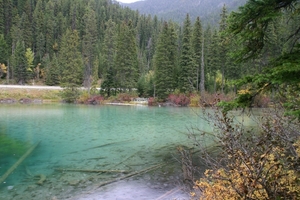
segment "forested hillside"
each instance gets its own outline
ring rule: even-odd
[[[138,96],[155,97],[163,101],[170,93],[183,93],[188,94],[202,90],[210,93],[235,91],[236,85],[234,81],[248,74],[260,73],[269,66],[270,61],[293,49],[298,42],[297,38],[299,19],[291,16],[290,12],[280,12],[280,17],[272,19],[264,29],[265,33],[262,37],[260,32],[253,36],[258,46],[263,42],[264,46],[250,47],[260,51],[255,52],[256,57],[252,57],[243,63],[236,63],[235,59],[247,43],[246,36],[257,33],[251,31],[245,35],[235,36],[230,33],[228,27],[234,26],[234,22],[226,6],[218,9],[220,20],[216,26],[204,26],[200,16],[193,22],[187,13],[182,26],[174,22],[158,20],[157,16],[140,15],[138,11],[133,11],[128,8],[124,8],[117,3],[106,0],[28,0],[24,1],[0,0],[0,61],[1,65],[0,74],[2,83],[60,85],[70,89],[71,94],[76,87],[83,86],[89,89],[96,87],[104,88],[107,96],[115,94],[115,88],[126,90],[138,89]],[[247,51],[243,56],[248,56]]]
[[[188,12],[192,21],[196,20],[197,15],[201,18],[205,26],[208,22],[210,24],[217,25],[219,21],[220,17],[220,11],[225,4],[228,10],[229,11],[236,10],[238,7],[243,5],[247,0],[146,0],[128,4],[123,4],[134,10],[138,10],[140,13],[145,14],[157,15],[159,19],[162,18],[165,20],[169,20],[170,19],[179,23],[183,22],[184,18]]]

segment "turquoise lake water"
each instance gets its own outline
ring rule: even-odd
[[[187,129],[194,127],[207,131],[212,131],[211,127],[198,116],[202,115],[201,109],[197,108],[150,107],[144,106],[98,106],[55,104],[25,105],[14,104],[16,105],[0,105],[0,133],[11,139],[29,144],[28,148],[40,141],[39,145],[32,153],[0,186],[0,190],[6,190],[8,186],[16,186],[24,183],[29,174],[44,174],[48,177],[52,175],[57,168],[70,169],[83,169],[120,170],[137,171],[156,164],[170,161],[177,152],[176,149],[180,144],[189,147],[193,147],[193,141],[187,137]],[[16,155],[16,152],[10,152],[0,158],[0,176],[19,159],[20,155]]]
[[[139,106],[95,106],[56,104],[26,105],[19,105],[0,105],[0,132],[7,137],[33,145],[40,141],[39,146],[34,151],[31,156],[24,161],[24,163],[11,174],[2,185],[15,185],[22,181],[25,177],[23,165],[32,172],[30,173],[51,175],[55,168],[80,169],[115,169],[138,170],[150,165],[159,163],[176,153],[176,147],[180,145],[192,146],[192,142],[186,137],[187,128],[193,126],[201,126],[200,129],[209,129],[209,125],[201,124],[199,119],[200,109],[180,108],[166,108]],[[16,162],[19,157],[15,155],[15,151],[2,158],[0,162],[0,174],[4,174],[7,169]]]

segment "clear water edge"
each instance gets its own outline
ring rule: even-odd
[[[39,146],[28,159],[1,184],[0,193],[4,193],[8,199],[13,195],[18,198],[18,192],[10,192],[6,186],[13,186],[17,188],[24,184],[23,192],[29,191],[31,196],[34,192],[27,187],[34,187],[36,180],[29,180],[25,171],[29,171],[35,175],[43,174],[54,179],[48,181],[52,184],[59,183],[57,190],[70,187],[72,180],[80,180],[78,173],[57,174],[55,168],[76,169],[126,170],[133,172],[140,170],[159,163],[166,163],[168,167],[160,172],[166,174],[166,178],[171,177],[170,181],[179,183],[177,171],[180,170],[180,164],[175,162],[175,166],[170,165],[170,161],[174,161],[174,156],[179,145],[192,147],[193,143],[187,136],[187,127],[196,126],[202,130],[210,131],[211,127],[199,117],[202,109],[194,108],[168,108],[129,106],[98,106],[51,104],[43,104],[41,105],[0,105],[0,131],[5,133],[8,137],[34,144],[41,141]],[[10,157],[0,161],[0,171],[2,175],[16,160],[12,153]],[[80,195],[74,191],[70,191],[65,198]],[[85,188],[100,180],[86,181]],[[101,180],[108,179],[115,175],[102,175]],[[152,179],[146,174],[143,178],[143,184],[148,179]],[[175,186],[159,188],[163,194],[163,189],[168,190]],[[56,197],[55,188],[50,196]],[[156,180],[160,178],[161,174],[156,176]],[[93,176],[85,173],[80,175]],[[73,189],[77,187],[79,183]]]

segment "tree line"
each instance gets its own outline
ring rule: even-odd
[[[182,24],[160,19],[156,16],[144,15],[109,0],[0,0],[0,61],[1,65],[0,74],[3,82],[21,84],[31,84],[35,81],[47,85],[61,85],[72,90],[77,87],[83,86],[91,90],[96,87],[104,89],[107,96],[114,94],[117,88],[121,90],[127,90],[138,89],[139,96],[150,97],[154,96],[161,100],[165,99],[170,93],[219,92],[225,93],[236,90],[236,81],[245,75],[259,73],[269,66],[270,61],[293,48],[294,44],[292,40],[286,41],[292,31],[297,29],[298,17],[290,21],[290,12],[282,13],[282,17],[272,20],[266,30],[266,35],[262,39],[267,44],[256,53],[256,57],[246,54],[250,58],[243,62],[236,62],[235,58],[242,52],[244,35],[234,36],[228,31],[234,24],[232,14],[228,13],[225,4],[220,13],[220,21],[218,26],[212,26],[203,23],[199,17],[192,22],[188,13]]]

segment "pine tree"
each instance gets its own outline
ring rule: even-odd
[[[116,88],[117,85],[116,80],[116,71],[114,63],[115,59],[116,51],[116,41],[117,37],[116,32],[116,25],[112,20],[110,18],[106,24],[106,29],[104,35],[104,41],[102,51],[103,60],[102,64],[103,78],[104,80],[101,86],[101,88],[105,90],[107,92],[107,96],[111,96],[111,89]]]
[[[62,67],[61,85],[64,89],[63,97],[65,101],[70,102],[75,102],[79,95],[78,91],[78,87],[82,85],[83,79],[83,64],[80,51],[79,50],[79,36],[77,31],[75,30],[72,31],[68,29],[64,35],[63,35],[59,57],[59,62],[61,69]]]
[[[26,59],[25,54],[25,49],[24,42],[17,41],[14,53],[12,56],[13,73],[17,83],[22,85],[26,83],[27,77]]]
[[[117,46],[117,50],[115,63],[115,67],[117,71],[116,78],[117,76],[118,83],[118,87],[122,88],[123,89],[128,89],[130,90],[136,87],[139,76],[138,67],[137,48],[135,36],[136,36],[134,29],[134,28],[131,21],[127,22],[129,23],[124,22],[121,24],[120,31],[118,35]]]
[[[7,64],[8,59],[9,55],[9,49],[3,34],[0,34],[0,63],[3,64]]]
[[[49,54],[43,58],[43,62],[45,66],[44,69],[45,67],[45,83],[48,85],[58,85],[60,84],[61,74],[59,64],[57,59],[56,54],[54,54],[52,60],[50,60]]]
[[[202,56],[204,56],[203,47],[203,39],[202,26],[201,22],[200,17],[197,17],[197,18],[194,25],[193,31],[192,42],[193,48],[193,52],[195,56],[195,60],[197,67],[197,81],[196,88],[198,92],[199,88],[201,92],[204,92],[204,87],[205,79],[204,81],[205,74],[204,67],[202,64]],[[199,86],[199,79],[200,81],[200,89]]]
[[[165,100],[171,92],[173,92],[176,86],[176,67],[177,47],[176,42],[177,38],[175,32],[174,27],[166,22],[165,22],[163,26],[162,30],[159,36],[154,57],[155,81],[155,94],[159,100]]]
[[[96,52],[97,32],[97,26],[96,15],[93,9],[92,9],[89,4],[86,9],[85,14],[83,17],[83,21],[85,26],[83,38],[83,45],[82,43],[84,62],[85,66],[84,81],[84,87],[87,87],[89,91],[92,83],[92,75],[94,70],[93,66]]]
[[[188,13],[184,22],[183,31],[182,45],[182,49],[180,59],[179,80],[179,88],[181,92],[191,92],[195,90],[196,90],[197,80],[197,66],[194,59],[195,58],[193,50],[191,41],[192,37],[192,30],[191,23]]]
[[[222,9],[220,25],[219,23],[220,44],[220,64],[221,68],[220,70],[222,74],[222,84],[221,89],[222,93],[224,92],[225,82],[225,76],[226,70],[228,63],[228,59],[227,53],[228,55],[228,49],[229,45],[228,36],[226,35],[227,27],[227,10],[225,4]]]

